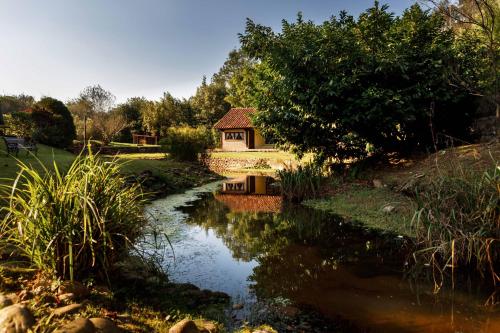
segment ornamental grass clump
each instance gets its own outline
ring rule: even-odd
[[[304,200],[314,198],[318,195],[323,177],[321,168],[312,164],[307,164],[303,166],[301,165],[295,169],[291,168],[286,168],[276,172],[281,184],[282,195],[285,200],[296,203],[302,202]]]
[[[53,272],[61,278],[80,279],[91,277],[107,279],[111,267],[126,254],[140,235],[145,223],[143,212],[143,196],[138,185],[127,184],[119,172],[120,166],[116,161],[107,161],[89,153],[89,156],[78,156],[66,172],[62,173],[55,162],[52,171],[44,167],[41,172],[29,165],[19,162],[20,170],[12,185],[2,185],[2,198],[8,201],[7,206],[2,208],[4,217],[0,225],[0,245],[14,248],[14,252],[21,256],[29,259],[36,268]]]
[[[420,249],[413,254],[418,263],[424,263],[433,269],[437,290],[441,286],[445,272],[449,270],[453,273],[459,270],[473,270],[486,277],[491,276],[494,285],[500,284],[500,165],[494,160],[487,169],[482,171],[463,166],[458,163],[452,167],[434,176],[421,188],[416,191],[416,199],[419,207],[414,217],[413,226]]]

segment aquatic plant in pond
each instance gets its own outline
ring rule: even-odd
[[[78,156],[71,165],[66,173],[62,173],[56,162],[52,171],[43,166],[43,170],[39,171],[31,166],[19,161],[19,173],[12,185],[2,185],[2,199],[7,200],[9,204],[1,209],[5,218],[0,223],[0,246],[15,248],[14,252],[29,259],[37,268],[50,271],[63,278],[78,279],[95,275],[101,278],[106,278],[110,268],[116,261],[120,260],[140,235],[145,222],[143,214],[143,195],[138,185],[128,184],[120,174],[120,165],[114,161],[106,161],[92,154],[85,156]]]
[[[432,266],[437,289],[441,288],[445,271],[451,269],[453,274],[458,269],[468,268],[476,270],[483,276],[487,275],[491,276],[493,284],[497,285],[500,281],[500,166],[494,158],[490,167],[484,172],[477,171],[472,168],[457,164],[431,178],[416,190],[416,198],[418,205],[418,209],[414,217],[413,226],[420,249],[413,254],[417,262],[423,262]]]

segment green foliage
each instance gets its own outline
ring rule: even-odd
[[[323,156],[342,159],[366,155],[366,143],[372,144],[376,150],[405,151],[432,146],[437,133],[456,134],[455,129],[467,129],[471,118],[455,106],[463,104],[465,94],[461,89],[450,87],[448,79],[451,67],[457,58],[453,48],[453,36],[440,15],[422,10],[417,4],[405,11],[401,17],[396,17],[388,11],[387,6],[380,6],[377,1],[374,6],[361,14],[357,20],[344,12],[319,26],[310,21],[304,21],[301,14],[293,24],[284,20],[281,33],[273,32],[271,28],[259,25],[249,20],[245,32],[240,38],[244,52],[261,63],[253,68],[259,73],[253,75],[258,114],[255,121],[265,134],[274,138],[277,143],[291,148],[298,153],[313,152]]]
[[[23,94],[15,96],[7,96],[9,95],[0,96],[0,114],[7,114],[15,112],[23,111],[31,107],[35,102],[34,97],[27,95],[21,95]]]
[[[312,163],[310,163],[303,166],[299,165],[296,169],[290,168],[277,171],[277,175],[280,181],[282,193],[285,200],[292,202],[299,203],[305,200],[314,198],[318,195],[323,177],[322,169]]]
[[[418,208],[414,218],[414,228],[417,240],[422,250],[415,251],[415,257],[419,263],[431,264],[438,287],[442,285],[444,273],[447,269],[468,268],[474,268],[482,274],[490,275],[494,284],[500,283],[499,266],[500,252],[500,166],[495,159],[488,170],[481,173],[471,168],[459,163],[440,173],[429,181],[417,188],[416,193]]]
[[[87,107],[87,115],[91,115],[98,112],[106,112],[110,111],[114,104],[116,98],[111,92],[106,90],[99,85],[92,86],[88,86],[80,93],[79,100],[83,102]]]
[[[225,101],[231,105],[231,107],[252,107],[255,103],[253,100],[253,93],[255,89],[254,84],[257,81],[253,79],[254,74],[257,73],[253,68],[258,64],[241,50],[232,50],[221,68],[213,77],[212,81],[220,84],[226,86],[226,94]]]
[[[7,134],[19,137],[33,137],[34,125],[33,120],[30,113],[26,112],[12,112],[12,113],[5,115],[5,123],[7,127]]]
[[[206,78],[204,78],[201,86],[197,88],[196,94],[191,98],[191,103],[196,112],[197,120],[199,124],[207,127],[211,127],[227,113],[231,106],[225,99],[227,95],[226,83],[220,80],[213,79],[210,84],[206,84]]]
[[[211,131],[203,127],[194,128],[188,127],[178,127],[176,128],[170,128],[167,132],[165,137],[160,140],[160,144],[165,152],[169,153],[173,158],[185,161],[196,161],[198,158],[198,154],[202,153],[209,147],[213,146],[213,135]]]
[[[164,136],[170,127],[175,126],[188,126],[196,124],[194,110],[190,102],[184,99],[177,99],[167,92],[163,96],[160,100],[155,102],[151,101],[146,102],[141,109],[142,117],[142,122],[144,130],[157,135]]]
[[[127,123],[127,127],[121,131],[118,135],[117,140],[121,142],[132,142],[132,133],[141,131],[143,127],[142,114],[144,107],[147,103],[147,100],[144,98],[140,98],[137,97],[133,98],[129,98],[126,102],[119,105],[113,111],[120,115],[125,119]]]
[[[66,173],[62,174],[55,162],[53,172],[47,169],[40,171],[29,165],[19,162],[20,171],[15,182],[11,185],[2,185],[2,199],[9,201],[8,206],[2,208],[4,218],[0,225],[0,245],[16,246],[17,252],[30,259],[37,268],[52,271],[62,278],[80,279],[95,276],[102,278],[106,277],[112,265],[126,253],[140,234],[145,222],[143,215],[143,198],[138,186],[127,184],[124,178],[119,175],[120,165],[112,161],[106,161],[93,155],[77,157]]]
[[[335,195],[324,198],[318,198],[304,202],[304,205],[317,209],[341,216],[347,222],[359,222],[368,227],[395,234],[408,236],[412,236],[410,225],[416,206],[411,199],[401,193],[397,193],[387,188],[374,188],[355,184],[350,185],[344,185]],[[384,212],[384,208],[394,206],[394,210],[390,212]]]
[[[0,125],[3,125],[7,123],[8,126],[14,126],[10,133],[23,133],[22,136],[32,136],[28,126],[22,126],[20,122],[23,116],[18,113],[31,107],[34,103],[34,97],[26,95],[22,95],[12,96],[5,95],[0,97]],[[8,119],[11,113],[17,113],[19,116]]]
[[[31,110],[31,115],[34,125],[34,129],[33,138],[41,143],[60,148],[64,148],[70,146],[76,137],[76,131],[72,116],[67,107],[61,102],[55,99],[49,97],[45,97],[38,101]]]

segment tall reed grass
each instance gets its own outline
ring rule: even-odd
[[[106,279],[111,266],[124,256],[134,242],[140,235],[145,222],[143,214],[143,196],[138,185],[127,184],[119,172],[120,165],[114,161],[107,161],[94,155],[78,156],[64,174],[54,162],[53,171],[45,167],[40,171],[19,161],[20,172],[11,185],[1,185],[2,198],[8,201],[8,205],[2,208],[3,221],[0,222],[0,246],[14,247],[17,254],[29,258],[35,267],[52,272],[61,278],[79,279],[91,276]]]
[[[321,168],[313,164],[307,164],[303,166],[301,165],[295,169],[288,167],[282,170],[277,171],[277,175],[280,181],[283,198],[287,201],[298,203],[304,200],[317,197],[323,176]]]
[[[457,270],[475,270],[483,276],[490,276],[495,285],[500,283],[500,169],[498,161],[493,159],[491,165],[486,168],[476,169],[470,166],[465,166],[455,160],[455,164],[433,176],[415,192],[418,208],[413,220],[413,226],[420,249],[413,254],[417,262],[429,264],[433,269],[437,289],[441,287],[446,272],[451,270],[452,277]]]

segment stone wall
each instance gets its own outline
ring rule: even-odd
[[[201,158],[200,162],[213,172],[220,173],[235,171],[243,169],[256,169],[267,170],[271,169],[276,170],[280,170],[288,166],[296,167],[298,163],[294,160],[289,160],[285,161],[279,160],[279,161],[271,159],[255,158],[211,158],[210,155],[206,155]]]

